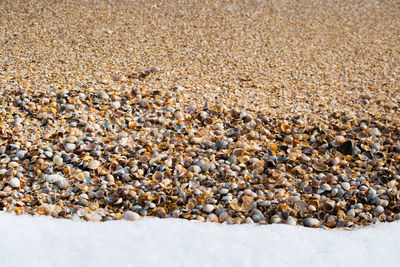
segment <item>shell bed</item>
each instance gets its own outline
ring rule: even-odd
[[[324,228],[345,227],[349,228],[400,219],[400,91],[400,7],[397,1],[192,1],[55,1],[2,1],[0,8],[0,210],[21,214],[41,214],[55,217],[101,221],[124,219],[136,221],[144,216],[169,217],[234,224],[251,223],[282,223]]]

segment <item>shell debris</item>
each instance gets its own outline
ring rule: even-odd
[[[143,217],[177,218],[231,224],[253,223],[262,224],[282,223],[324,228],[351,228],[400,219],[400,68],[400,17],[393,9],[394,1],[380,2],[378,8],[369,1],[314,1],[311,5],[289,1],[238,1],[231,3],[216,1],[163,1],[154,6],[147,0],[134,5],[114,0],[112,6],[103,1],[70,2],[58,1],[50,6],[43,0],[31,2],[17,0],[2,2],[2,22],[7,22],[0,32],[0,209],[9,212],[93,221],[125,220],[136,221]],[[30,10],[27,24],[25,10]]]

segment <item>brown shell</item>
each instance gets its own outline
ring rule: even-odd
[[[271,144],[268,144],[267,148],[270,152],[274,154],[277,150],[278,148],[279,147],[275,144],[273,143],[269,143]]]
[[[313,164],[312,165],[313,169],[320,172],[324,172],[328,170],[329,168],[326,164],[322,163],[315,163]]]
[[[239,212],[243,210],[241,206],[238,204],[238,200],[237,199],[233,199],[231,203],[230,202],[230,206],[234,211]]]

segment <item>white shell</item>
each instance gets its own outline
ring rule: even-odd
[[[68,143],[66,144],[65,145],[65,151],[67,152],[71,152],[75,150],[76,146],[76,145],[72,143]]]
[[[60,157],[56,155],[55,157],[54,155],[53,162],[58,166],[62,166],[63,164],[63,159]]]
[[[55,183],[61,180],[62,178],[63,180],[63,177],[59,175],[53,174],[52,175],[48,175],[46,178],[46,181],[50,183]]]
[[[20,185],[20,180],[17,178],[12,178],[9,182],[10,185],[14,188],[18,188]]]
[[[100,162],[96,160],[91,161],[88,165],[87,168],[94,170],[100,167]]]
[[[111,107],[115,109],[116,109],[120,108],[121,104],[119,103],[121,102],[115,101],[111,103]]]
[[[214,209],[214,205],[208,204],[206,204],[204,208],[204,211],[209,213],[213,211]]]
[[[126,211],[124,214],[124,219],[130,221],[136,221],[140,220],[140,215],[138,213],[130,211]]]
[[[318,227],[320,223],[320,221],[318,219],[314,218],[306,218],[304,221],[304,225],[310,227]]]

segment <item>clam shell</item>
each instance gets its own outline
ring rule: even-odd
[[[278,146],[276,144],[272,143],[268,144],[267,148],[271,153],[275,154],[276,150],[277,152]]]
[[[93,170],[98,169],[100,166],[101,165],[99,161],[95,160],[93,160],[88,164],[87,168]]]
[[[353,151],[353,145],[352,141],[348,140],[349,141],[344,142],[338,149],[342,154],[347,155],[351,155]]]
[[[243,210],[241,206],[238,204],[238,200],[237,199],[233,199],[231,203],[230,202],[230,206],[233,210],[237,212],[241,212]]]
[[[322,163],[314,163],[313,165],[312,163],[312,168],[317,171],[322,172],[326,172],[329,168],[326,164]]]

